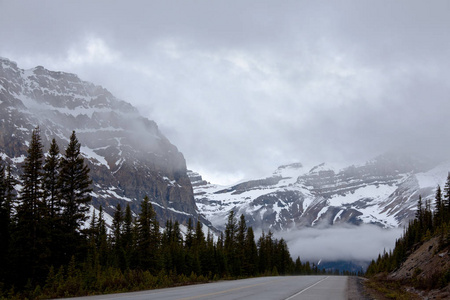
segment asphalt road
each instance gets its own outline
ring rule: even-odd
[[[335,299],[333,300],[347,299],[347,282],[348,278],[344,276],[282,276],[278,277],[267,277],[228,281],[194,285],[172,288],[136,292],[77,298],[70,298],[75,299],[97,300],[104,299],[136,300],[153,299],[163,300],[174,299],[184,300],[205,299],[221,299],[219,300],[240,299],[275,300],[294,300],[307,299],[322,300]]]

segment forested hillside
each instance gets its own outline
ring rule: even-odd
[[[366,274],[370,277],[374,277],[383,278],[389,281],[394,281],[404,286],[412,286],[418,289],[425,290],[436,290],[448,288],[450,281],[450,172],[449,174],[443,192],[440,186],[437,185],[434,203],[427,199],[424,204],[420,196],[417,206],[416,216],[405,229],[402,237],[397,240],[393,250],[379,255],[376,261],[374,259],[367,270]]]

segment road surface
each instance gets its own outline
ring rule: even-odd
[[[277,300],[291,300],[312,299],[316,300],[335,299],[333,300],[347,299],[347,277],[343,276],[279,276],[275,277],[266,277],[227,281],[163,289],[152,290],[129,293],[113,294],[70,299],[100,300],[104,299],[127,300],[145,300],[149,299],[168,300],[176,299],[183,300],[208,299],[218,299],[222,300],[237,299]]]

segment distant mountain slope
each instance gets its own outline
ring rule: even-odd
[[[19,69],[16,63],[4,58],[0,58],[0,154],[7,163],[11,164],[16,175],[20,173],[20,164],[24,159],[33,128],[40,126],[43,144],[47,148],[52,138],[56,138],[62,152],[67,144],[70,134],[74,129],[82,145],[82,152],[88,161],[93,181],[93,202],[95,207],[102,205],[107,213],[112,214],[116,205],[120,203],[124,206],[129,202],[134,213],[139,212],[139,204],[145,195],[149,196],[162,224],[169,218],[185,222],[190,217],[197,219],[196,206],[190,181],[187,175],[185,160],[183,156],[158,129],[156,123],[141,116],[133,106],[116,98],[104,88],[79,79],[76,75],[67,73],[50,71],[40,66],[30,70]]]
[[[253,180],[226,187],[205,183],[199,174],[190,173],[199,212],[212,222],[215,227],[223,229],[228,211],[233,210],[239,215],[244,214],[252,227],[280,231],[304,227],[322,225],[326,226],[338,224],[357,224],[368,223],[387,228],[393,228],[407,223],[414,215],[419,194],[424,198],[433,197],[437,184],[441,184],[450,168],[450,163],[440,165],[432,170],[433,164],[410,156],[390,153],[380,156],[360,166],[351,166],[339,169],[323,164],[310,168],[305,168],[299,163],[279,167],[271,176],[263,179]]]

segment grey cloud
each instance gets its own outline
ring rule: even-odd
[[[164,133],[184,153],[189,167],[201,169],[208,174],[225,174],[235,179],[242,177],[265,176],[279,165],[290,162],[351,161],[355,159],[368,159],[386,150],[407,149],[434,156],[446,156],[450,136],[445,125],[449,109],[450,67],[449,4],[445,0],[426,4],[421,1],[330,1],[323,2],[299,1],[150,1],[5,1],[1,2],[0,23],[0,55],[16,60],[21,68],[38,65],[79,74],[81,78],[104,86],[116,95],[138,107],[143,114],[156,121]]]

